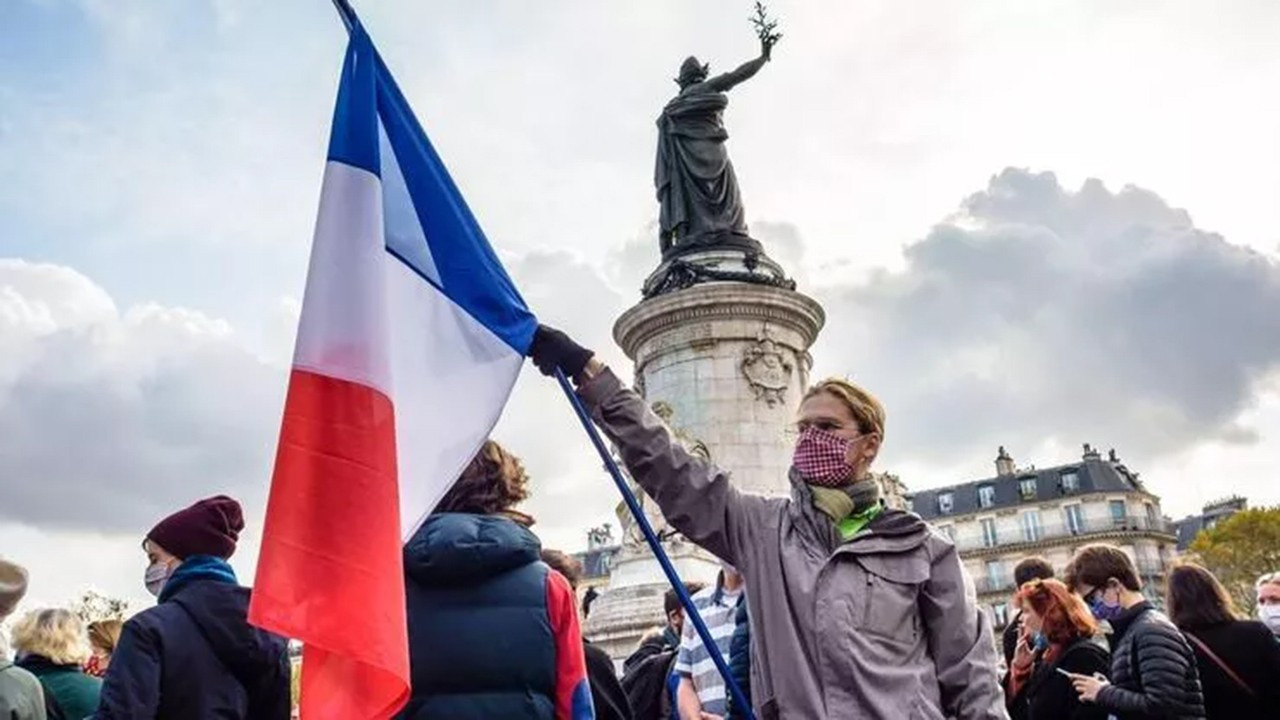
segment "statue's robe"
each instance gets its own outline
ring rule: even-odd
[[[659,137],[655,174],[655,184],[660,205],[660,227],[663,251],[688,244],[711,244],[727,239],[726,235],[748,236],[738,183],[725,146],[728,135],[722,121],[722,114],[728,103],[727,95],[720,92],[695,91],[682,93],[667,104],[658,120]]]

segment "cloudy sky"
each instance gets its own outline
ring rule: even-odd
[[[882,463],[916,489],[986,476],[1001,443],[1021,462],[1046,466],[1077,459],[1081,442],[1115,448],[1178,517],[1231,492],[1263,504],[1280,502],[1280,61],[1280,5],[1268,0],[909,3],[776,1],[785,35],[770,66],[734,92],[726,121],[753,231],[827,309],[829,323],[814,351],[818,374],[848,375],[879,392],[891,413]],[[243,498],[250,518],[235,566],[251,578],[345,34],[327,1],[6,0],[0,44],[0,552],[31,567],[33,602],[61,602],[89,585],[142,602],[140,536],[165,512],[217,491]],[[690,51],[724,70],[756,53],[746,2],[382,2],[359,2],[365,23],[532,308],[629,370],[608,334],[614,316],[638,299],[639,281],[657,260],[651,175],[655,116],[675,88],[670,79]],[[536,487],[530,509],[548,546],[582,546],[585,528],[610,518],[617,498],[552,385],[527,371],[496,436],[525,457]]]

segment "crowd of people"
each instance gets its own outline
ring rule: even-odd
[[[1003,657],[952,542],[911,513],[887,507],[870,472],[885,433],[885,410],[869,392],[845,380],[823,380],[803,395],[787,499],[740,493],[725,472],[687,453],[643,402],[590,352],[559,331],[540,327],[530,353],[541,371],[571,377],[585,406],[612,441],[627,468],[677,530],[722,561],[715,583],[685,587],[713,642],[705,645],[673,589],[664,598],[665,625],[648,632],[617,673],[612,658],[582,634],[593,594],[576,601],[581,566],[565,553],[543,548],[520,504],[530,496],[529,479],[519,458],[488,440],[433,512],[403,547],[412,697],[396,717],[416,720],[490,718],[565,720],[723,720],[729,718],[1023,720],[1253,719],[1277,717],[1280,707],[1280,573],[1257,580],[1257,620],[1244,619],[1221,583],[1205,568],[1185,562],[1169,572],[1160,610],[1125,551],[1105,543],[1081,547],[1059,575],[1044,559],[1027,559],[1015,569],[1017,613],[1002,632]],[[0,720],[203,718],[283,720],[291,714],[291,668],[286,639],[255,628],[246,620],[250,594],[228,564],[244,524],[237,501],[216,495],[163,518],[143,537],[144,585],[158,603],[126,620],[85,623],[67,608],[31,609],[12,628],[14,659],[0,646]],[[0,559],[0,621],[11,615],[28,588],[24,569]],[[732,683],[716,667],[723,657]]]
[[[142,582],[158,603],[123,622],[112,618],[87,623],[67,608],[41,608],[28,611],[12,630],[13,661],[7,651],[0,651],[0,720],[97,720],[205,718],[287,719],[291,712],[290,665],[286,640],[248,625],[249,590],[241,586],[227,561],[234,552],[243,523],[239,502],[222,495],[202,500],[161,520],[146,534],[141,546],[146,558]],[[0,621],[11,614],[27,591],[28,575],[23,567],[0,559]]]

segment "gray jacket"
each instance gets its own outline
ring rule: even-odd
[[[672,441],[664,425],[635,393],[626,388],[607,370],[578,390],[591,413],[616,445],[630,473],[661,508],[668,521],[692,541],[739,568],[746,580],[752,647],[752,701],[760,720],[779,718],[886,720],[994,720],[1008,718],[997,676],[997,655],[989,623],[977,607],[974,589],[951,542],[910,513],[887,510],[851,539],[842,543],[833,522],[813,508],[808,486],[793,480],[792,498],[769,498],[740,492],[730,483],[728,474],[692,456]]]
[[[29,672],[15,666],[6,658],[0,655],[0,720],[46,720],[46,715],[44,695],[40,681]]]

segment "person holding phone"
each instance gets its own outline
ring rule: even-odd
[[[1078,549],[1064,572],[1065,583],[1084,599],[1094,616],[1109,627],[1109,643],[1112,653],[1112,666],[1109,680],[1095,676],[1072,677],[1073,683],[1082,700],[1106,709],[1119,720],[1190,720],[1206,718],[1205,706],[1194,653],[1183,635],[1163,613],[1155,609],[1143,594],[1137,570],[1130,556],[1116,545],[1092,544]]]
[[[1110,655],[1103,640],[1098,637],[1098,625],[1085,604],[1060,581],[1051,579],[1033,579],[1020,587],[1016,596],[1021,609],[1022,627],[1005,682],[1007,703],[1012,720],[1106,720],[1109,713],[1095,705],[1081,701],[1074,689],[1072,679],[1078,677],[1104,676],[1110,666]]]

